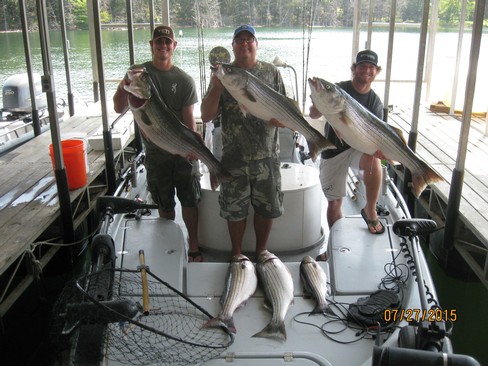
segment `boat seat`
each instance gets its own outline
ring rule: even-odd
[[[328,252],[331,258],[331,281],[338,295],[369,294],[377,290],[382,278],[385,277],[384,265],[393,261],[393,256],[398,255],[399,246],[391,241],[392,234],[386,218],[379,218],[386,229],[385,233],[378,235],[374,235],[369,232],[366,225],[361,217],[356,215],[342,218],[335,222],[329,233],[329,243]]]
[[[171,220],[151,217],[147,218],[142,217],[140,220],[127,220],[125,233],[124,246],[121,252],[116,254],[119,258],[121,264],[121,268],[128,269],[136,269],[140,266],[139,255],[139,250],[144,250],[145,254],[145,263],[155,275],[180,291],[183,291],[183,270],[185,262],[185,241],[182,230],[178,224]],[[138,229],[142,225],[144,230]]]

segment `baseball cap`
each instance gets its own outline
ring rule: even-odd
[[[238,35],[240,33],[244,31],[246,31],[250,33],[255,37],[256,37],[256,33],[254,27],[250,25],[242,25],[237,28],[236,28],[234,32],[233,39],[235,39]]]
[[[356,64],[358,64],[366,62],[370,63],[376,66],[378,66],[378,57],[376,53],[374,51],[370,50],[365,50],[358,52],[358,53],[356,57]]]
[[[171,27],[165,25],[161,25],[161,26],[156,27],[153,32],[153,36],[152,40],[154,40],[158,38],[163,37],[170,39],[173,41],[176,41],[174,37],[174,33]]]

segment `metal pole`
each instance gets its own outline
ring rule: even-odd
[[[476,79],[483,25],[483,21],[485,8],[485,0],[478,0],[475,6],[475,17],[473,25],[469,63],[466,86],[461,130],[455,169],[453,171],[449,194],[444,235],[444,248],[448,250],[453,248],[455,240],[454,239],[460,203],[462,194],[465,163],[471,120],[474,95],[476,83]]]
[[[393,49],[395,28],[396,8],[397,0],[392,0],[390,12],[389,33],[388,43],[387,60],[385,82],[385,91],[383,103],[384,103],[384,111],[383,118],[386,123],[388,121],[388,117],[389,107],[388,109],[389,102],[389,98],[391,79],[392,60],[393,54]]]
[[[165,25],[170,25],[170,13],[169,0],[164,1],[164,0],[162,2],[162,24]]]
[[[30,51],[29,33],[28,31],[27,24],[26,11],[24,1],[19,0],[19,5],[20,15],[24,45],[24,50],[25,54],[27,71],[29,82],[30,94],[32,110],[33,127],[34,135],[37,136],[41,134],[41,129],[39,116],[39,112],[37,108],[37,104],[36,99],[34,82],[32,72],[32,63]]]
[[[93,83],[92,81],[93,98],[94,102],[98,102],[100,100],[99,89],[99,81],[100,79],[98,74],[98,70],[96,48],[91,44],[95,38],[95,33],[93,15],[94,11],[93,8],[98,5],[98,0],[89,1],[87,3],[87,7],[88,23],[90,43],[91,47],[90,47],[92,66],[92,75]],[[100,32],[100,30],[97,31]]]
[[[369,5],[368,23],[367,36],[367,40],[365,48],[367,49],[371,49],[372,39],[372,31],[374,16],[374,14],[375,0],[370,0]]]
[[[72,216],[72,212],[66,171],[63,158],[58,118],[56,108],[55,86],[53,81],[52,72],[52,66],[50,54],[46,5],[45,0],[37,0],[37,6],[39,29],[40,40],[43,63],[44,73],[42,77],[42,87],[44,92],[46,92],[48,107],[55,165],[55,174],[63,228],[63,234],[65,243],[69,243],[74,242],[74,226]]]
[[[105,164],[108,190],[107,194],[112,194],[116,189],[116,182],[115,165],[113,149],[113,145],[111,131],[108,119],[107,106],[107,101],[105,87],[105,82],[103,62],[103,52],[101,34],[101,26],[99,10],[99,1],[93,1],[93,24],[95,39],[96,56],[98,69],[97,69],[99,78],[100,96],[102,117],[103,135],[105,151]]]
[[[417,71],[412,115],[411,130],[409,134],[408,145],[414,152],[416,150],[416,146],[418,134],[418,120],[421,101],[421,97],[423,78],[425,58],[427,32],[429,17],[429,1],[423,1],[423,16],[421,26],[417,67]],[[411,173],[405,168],[403,193],[407,195],[407,203],[410,211],[414,214],[414,198],[409,187],[411,180]]]
[[[127,0],[126,3],[127,16],[128,28],[129,52],[130,60],[130,65],[133,65],[135,62],[135,54],[134,39],[132,11],[132,0]],[[134,132],[135,147],[137,152],[139,153],[143,151],[143,147],[142,136],[138,124],[134,123]],[[154,29],[154,20],[155,19],[151,18],[151,36]],[[153,9],[153,5],[151,0],[151,9]],[[155,11],[151,10],[153,17]]]
[[[435,45],[435,41],[437,30],[439,2],[439,0],[432,0],[432,7],[430,27],[428,44],[426,62],[426,73],[425,71],[426,89],[424,101],[428,101],[430,97],[431,82],[434,53]]]
[[[353,25],[353,35],[352,48],[351,63],[355,61],[355,57],[359,50],[359,46],[360,26],[361,4],[361,0],[354,0],[354,4]]]
[[[449,114],[453,116],[455,112],[455,108],[457,93],[459,74],[462,47],[464,31],[466,12],[466,0],[462,0],[462,8],[461,12],[459,28],[458,37],[458,42],[456,56],[456,60],[455,71],[453,77],[453,82],[452,86],[450,107]]]
[[[69,111],[70,116],[73,116],[75,112],[74,109],[74,98],[71,89],[70,69],[69,64],[69,56],[67,35],[65,17],[64,2],[63,0],[59,0],[60,16],[62,36],[63,48],[63,53],[64,57],[66,78],[67,90],[68,101]]]

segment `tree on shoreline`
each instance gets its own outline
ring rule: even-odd
[[[171,14],[171,24],[178,27],[197,27],[197,14],[200,20],[198,26],[205,28],[232,27],[245,23],[269,27],[302,27],[308,14],[314,12],[314,26],[352,27],[354,0],[250,0],[246,1],[238,0],[171,0],[170,4]],[[65,20],[68,29],[88,29],[87,0],[64,0]],[[13,31],[21,29],[19,6],[18,0],[0,0],[0,31]],[[126,0],[100,0],[101,19],[104,24],[127,22]],[[397,0],[396,22],[419,23],[422,18],[423,0]],[[439,25],[444,26],[456,26],[459,22],[461,0],[439,0]],[[148,23],[150,11],[147,0],[132,0],[133,23]],[[54,30],[59,29],[60,17],[59,0],[46,0],[50,29]],[[375,22],[389,22],[391,1],[376,1],[373,13]],[[36,0],[24,0],[26,10],[29,30],[37,30]],[[475,0],[467,0],[467,22],[473,21]],[[363,0],[361,10],[361,21],[368,21],[369,1]],[[154,1],[154,12],[157,22],[161,20],[162,6],[161,1]],[[488,6],[485,10],[485,19],[488,18]]]

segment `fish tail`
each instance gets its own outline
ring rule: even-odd
[[[420,195],[426,187],[429,184],[437,182],[440,182],[444,180],[440,175],[428,166],[426,166],[421,173],[412,174],[412,193],[419,199]]]
[[[236,334],[236,328],[232,317],[231,317],[227,319],[223,319],[219,317],[215,317],[206,322],[203,326],[203,328],[219,328],[223,327],[227,329],[232,333]]]
[[[270,322],[264,329],[259,332],[253,335],[252,337],[269,338],[277,339],[278,340],[285,341],[287,338],[287,336],[284,322],[282,321],[278,323]]]
[[[319,138],[315,138],[312,140],[307,140],[308,148],[309,146],[310,157],[311,157],[314,162],[316,158],[321,151],[331,149],[335,149],[336,147],[335,145],[326,138],[323,136],[321,134]]]

